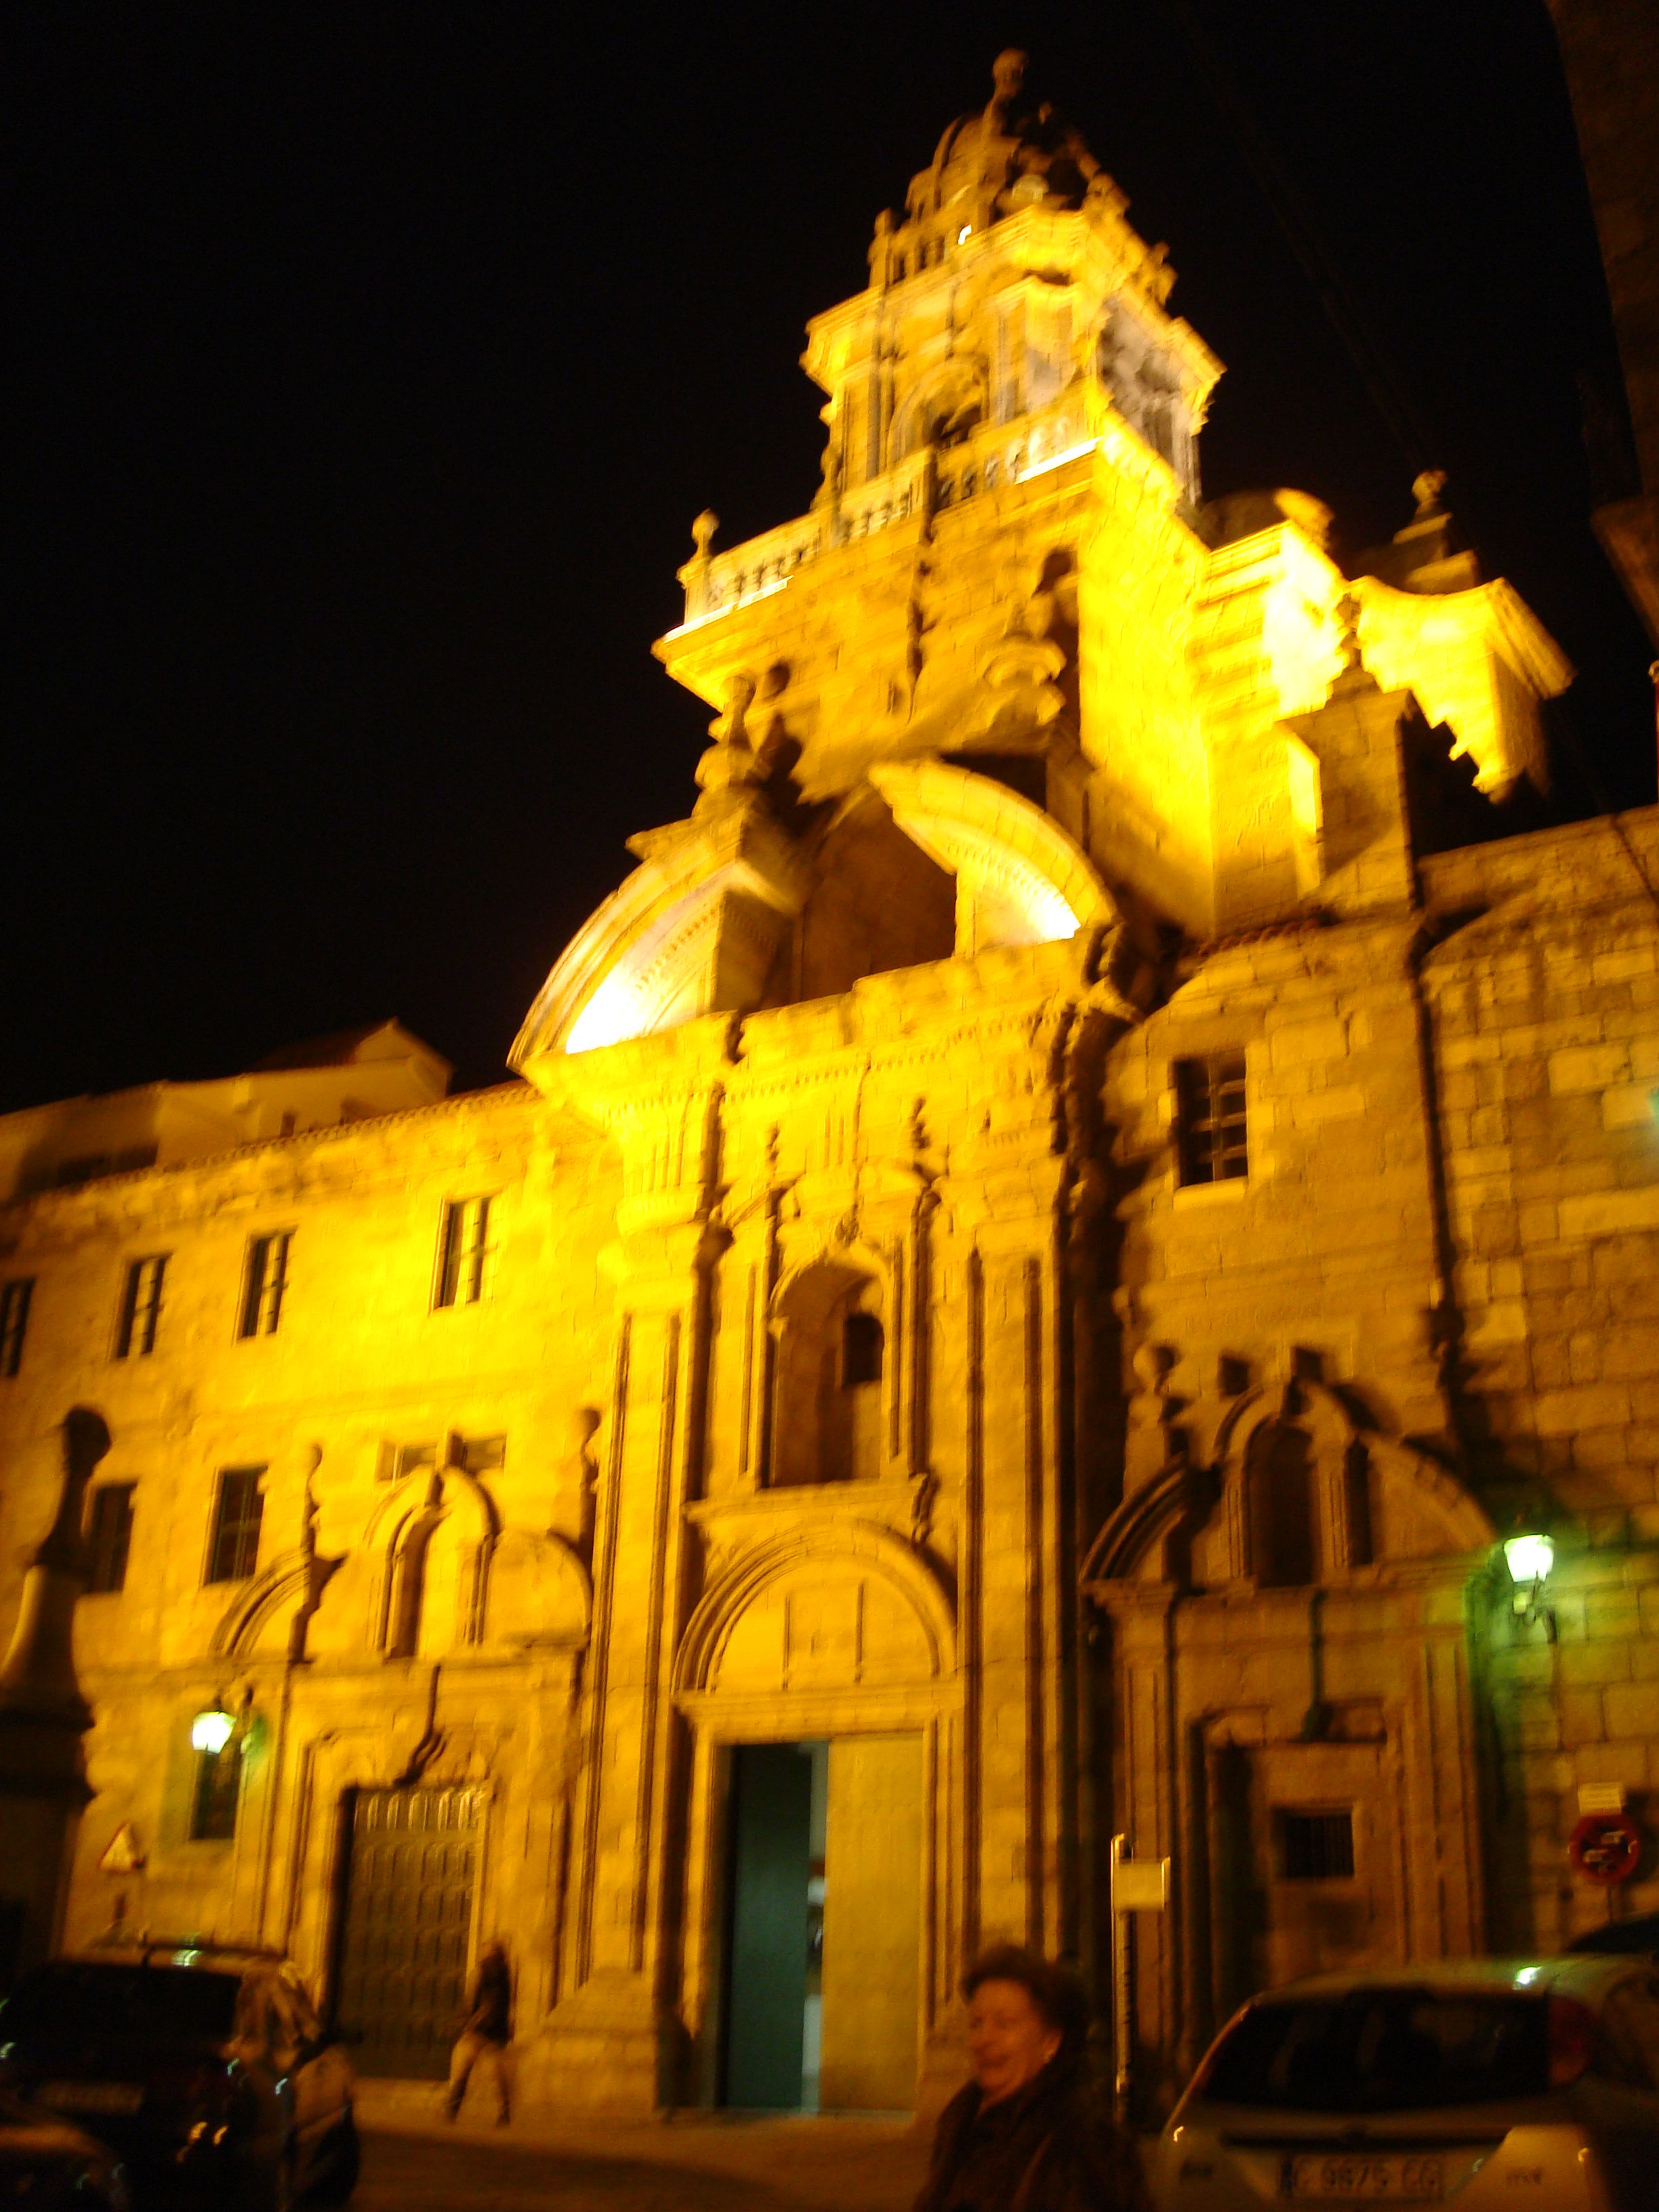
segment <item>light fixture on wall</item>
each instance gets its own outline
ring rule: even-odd
[[[235,1731],[236,1723],[234,1716],[221,1706],[215,1706],[195,1714],[191,1725],[191,1742],[194,1750],[216,1757],[222,1753]]]
[[[1555,1627],[1553,1611],[1544,1603],[1544,1591],[1554,1565],[1555,1547],[1552,1537],[1540,1530],[1519,1530],[1504,1541],[1504,1557],[1511,1579],[1513,1612],[1517,1624],[1528,1626],[1541,1620],[1553,1639]]]

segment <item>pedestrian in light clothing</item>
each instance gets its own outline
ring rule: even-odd
[[[471,2074],[480,2064],[493,2074],[497,2107],[497,2125],[507,2125],[511,2112],[506,2051],[511,2036],[512,1979],[505,1951],[500,1942],[491,1942],[480,1954],[461,2032],[452,2054],[447,2105],[447,2116],[453,2122],[459,2112]]]
[[[938,2124],[928,2179],[915,2203],[915,2212],[1146,2212],[1147,2203],[1136,2144],[1096,2111],[1086,2075],[1087,1999],[1076,1977],[1021,1948],[1003,1945],[983,1954],[965,1978],[972,2079],[945,2108]]]

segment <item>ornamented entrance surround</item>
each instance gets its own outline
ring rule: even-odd
[[[899,1538],[868,1523],[840,1524],[750,1550],[710,1588],[687,1627],[676,1673],[675,1705],[692,1731],[681,2005],[693,2052],[690,2091],[700,2103],[714,2101],[721,2015],[732,1751],[738,1745],[915,1735],[920,1738],[921,1770],[918,2052],[950,2000],[961,1966],[953,1930],[961,1925],[963,1810],[961,1691],[956,1671],[954,1623],[945,1592]],[[833,1828],[828,1880],[835,1881]]]
[[[1178,2091],[1222,2021],[1253,1990],[1326,1968],[1470,1955],[1484,1948],[1486,1911],[1468,1605],[1472,1583],[1488,1568],[1492,1528],[1480,1504],[1443,1469],[1409,1447],[1357,1425],[1345,1401],[1324,1385],[1294,1378],[1279,1392],[1257,1389],[1184,1409],[1188,1444],[1133,1491],[1101,1533],[1083,1571],[1085,1595],[1110,1625],[1109,1681],[1117,1717],[1114,1819],[1140,1856],[1173,1859],[1170,1911],[1137,1917],[1136,2036],[1148,2090]],[[1322,1868],[1288,1864],[1284,1819],[1340,1808],[1351,1821],[1351,1864]],[[1308,1470],[1292,1492],[1310,1523],[1296,1545],[1264,1510],[1260,1488],[1282,1473],[1272,1445],[1297,1439]]]

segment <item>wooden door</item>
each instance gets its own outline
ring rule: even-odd
[[[481,1807],[476,1790],[450,1789],[359,1789],[349,1802],[342,1917],[335,1982],[337,2021],[360,2073],[368,2075],[442,2080],[463,2016]]]

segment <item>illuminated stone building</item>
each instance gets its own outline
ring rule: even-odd
[[[1481,579],[1426,477],[1400,536],[1345,576],[1316,500],[1284,490],[1201,504],[1194,452],[1218,362],[1168,307],[1171,270],[1128,227],[1124,198],[1003,59],[990,106],[954,125],[872,243],[869,286],[812,323],[805,365],[826,394],[823,487],[807,514],[726,551],[703,516],[665,666],[717,712],[689,817],[635,839],[639,865],[560,958],[514,1047],[514,1084],[448,1100],[441,1062],[394,1026],[289,1054],[248,1077],[46,1109],[0,1126],[15,1189],[0,1221],[1,1604],[51,1504],[54,1423],[79,1400],[108,1418],[78,1650],[98,1719],[67,1936],[84,1942],[111,1921],[254,1935],[293,1948],[381,2072],[440,2066],[468,1947],[501,1929],[518,1963],[520,2079],[529,2097],[633,2112],[677,2100],[905,2107],[960,2075],[956,1983],[975,1945],[1008,1936],[1102,1966],[1108,1839],[1173,1861],[1170,1910],[1139,1917],[1139,2030],[1149,2080],[1172,2079],[1239,1992],[1314,1965],[1553,1944],[1580,1914],[1560,1854],[1585,1784],[1645,1792],[1659,1713],[1659,1134],[1655,815],[1527,831],[1547,770],[1538,708],[1571,673],[1512,588]],[[1554,1577],[1516,1606],[1496,1539],[1544,1513],[1559,1545]],[[234,1723],[223,1752],[191,1743],[210,1711]]]

